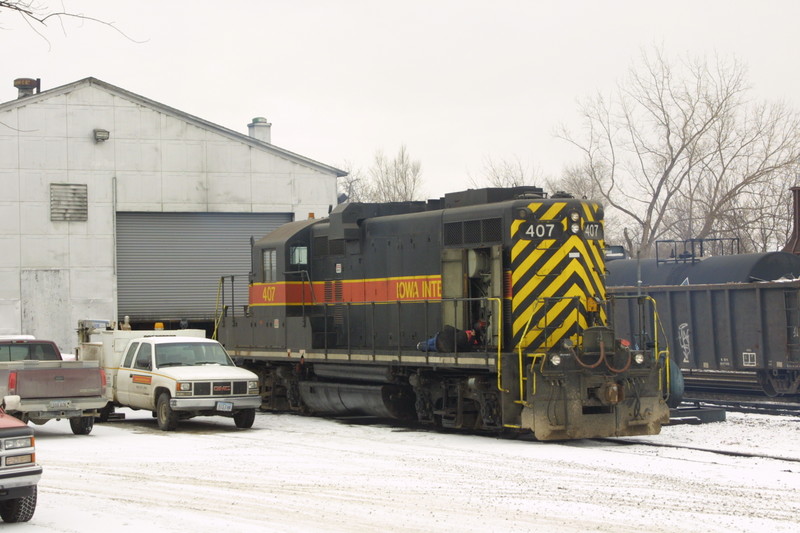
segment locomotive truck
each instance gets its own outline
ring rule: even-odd
[[[238,309],[231,300],[238,281],[231,276],[220,278],[221,303],[216,334],[232,356],[261,377],[263,409],[326,415],[356,415],[413,420],[439,427],[503,433],[531,432],[539,440],[654,434],[669,420],[669,356],[656,335],[640,335],[653,341],[642,343],[616,336],[606,295],[602,205],[560,193],[549,197],[538,187],[472,189],[425,202],[339,204],[326,218],[290,222],[252,244],[248,305]]]

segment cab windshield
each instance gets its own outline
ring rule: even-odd
[[[180,366],[213,365],[233,366],[232,362],[222,346],[216,343],[185,342],[181,343],[155,344],[155,358],[157,367]]]

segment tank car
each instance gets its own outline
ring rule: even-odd
[[[710,256],[698,256],[692,253],[668,259],[622,260],[608,263],[608,290],[615,296],[647,295],[656,302],[669,343],[686,378],[687,388],[711,388],[726,392],[738,392],[758,388],[770,396],[798,394],[800,384],[800,256],[784,252]],[[624,325],[637,316],[638,310],[628,306],[616,306],[616,321],[621,332],[626,331]]]
[[[562,194],[549,197],[538,187],[471,189],[425,202],[339,204],[326,218],[291,222],[253,243],[248,305],[241,311],[227,304],[218,323],[218,337],[235,358],[261,376],[263,409],[326,415],[357,415],[412,420],[438,427],[495,432],[531,432],[539,440],[654,434],[669,420],[669,386],[663,345],[639,346],[615,335],[606,298],[602,206]],[[235,280],[225,279],[225,287],[235,288]]]

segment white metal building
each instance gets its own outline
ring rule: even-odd
[[[254,119],[246,136],[93,78],[38,92],[38,80],[16,79],[20,98],[0,105],[0,334],[24,333],[55,340],[64,351],[71,351],[76,343],[76,323],[83,318],[117,320],[126,315],[143,320],[209,320],[213,317],[219,276],[234,275],[243,288],[250,268],[249,238],[259,238],[284,222],[325,215],[336,202],[336,179],[345,172],[270,144],[270,124],[263,118]],[[236,301],[245,304],[245,292]]]

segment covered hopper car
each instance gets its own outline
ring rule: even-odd
[[[347,203],[337,206],[326,219],[291,222],[253,243],[248,305],[238,308],[225,297],[217,334],[233,357],[261,376],[263,409],[330,415],[364,415],[414,420],[439,427],[498,432],[531,432],[539,440],[653,434],[669,419],[669,362],[664,345],[634,346],[614,332],[606,299],[602,206],[562,194],[550,198],[537,187],[479,189],[449,194],[435,201],[375,204]],[[224,294],[232,295],[237,280],[227,277],[221,280]]]
[[[686,379],[687,387],[700,387],[733,392],[759,387],[769,395],[797,395],[800,384],[800,256],[784,252],[701,257],[691,253],[664,260],[655,259],[614,261],[607,264],[609,292],[616,296],[646,295],[656,302],[667,339]],[[621,332],[631,331],[624,326],[628,322],[636,323],[638,310],[630,305],[630,300],[620,300],[627,304],[616,306],[615,320]]]

